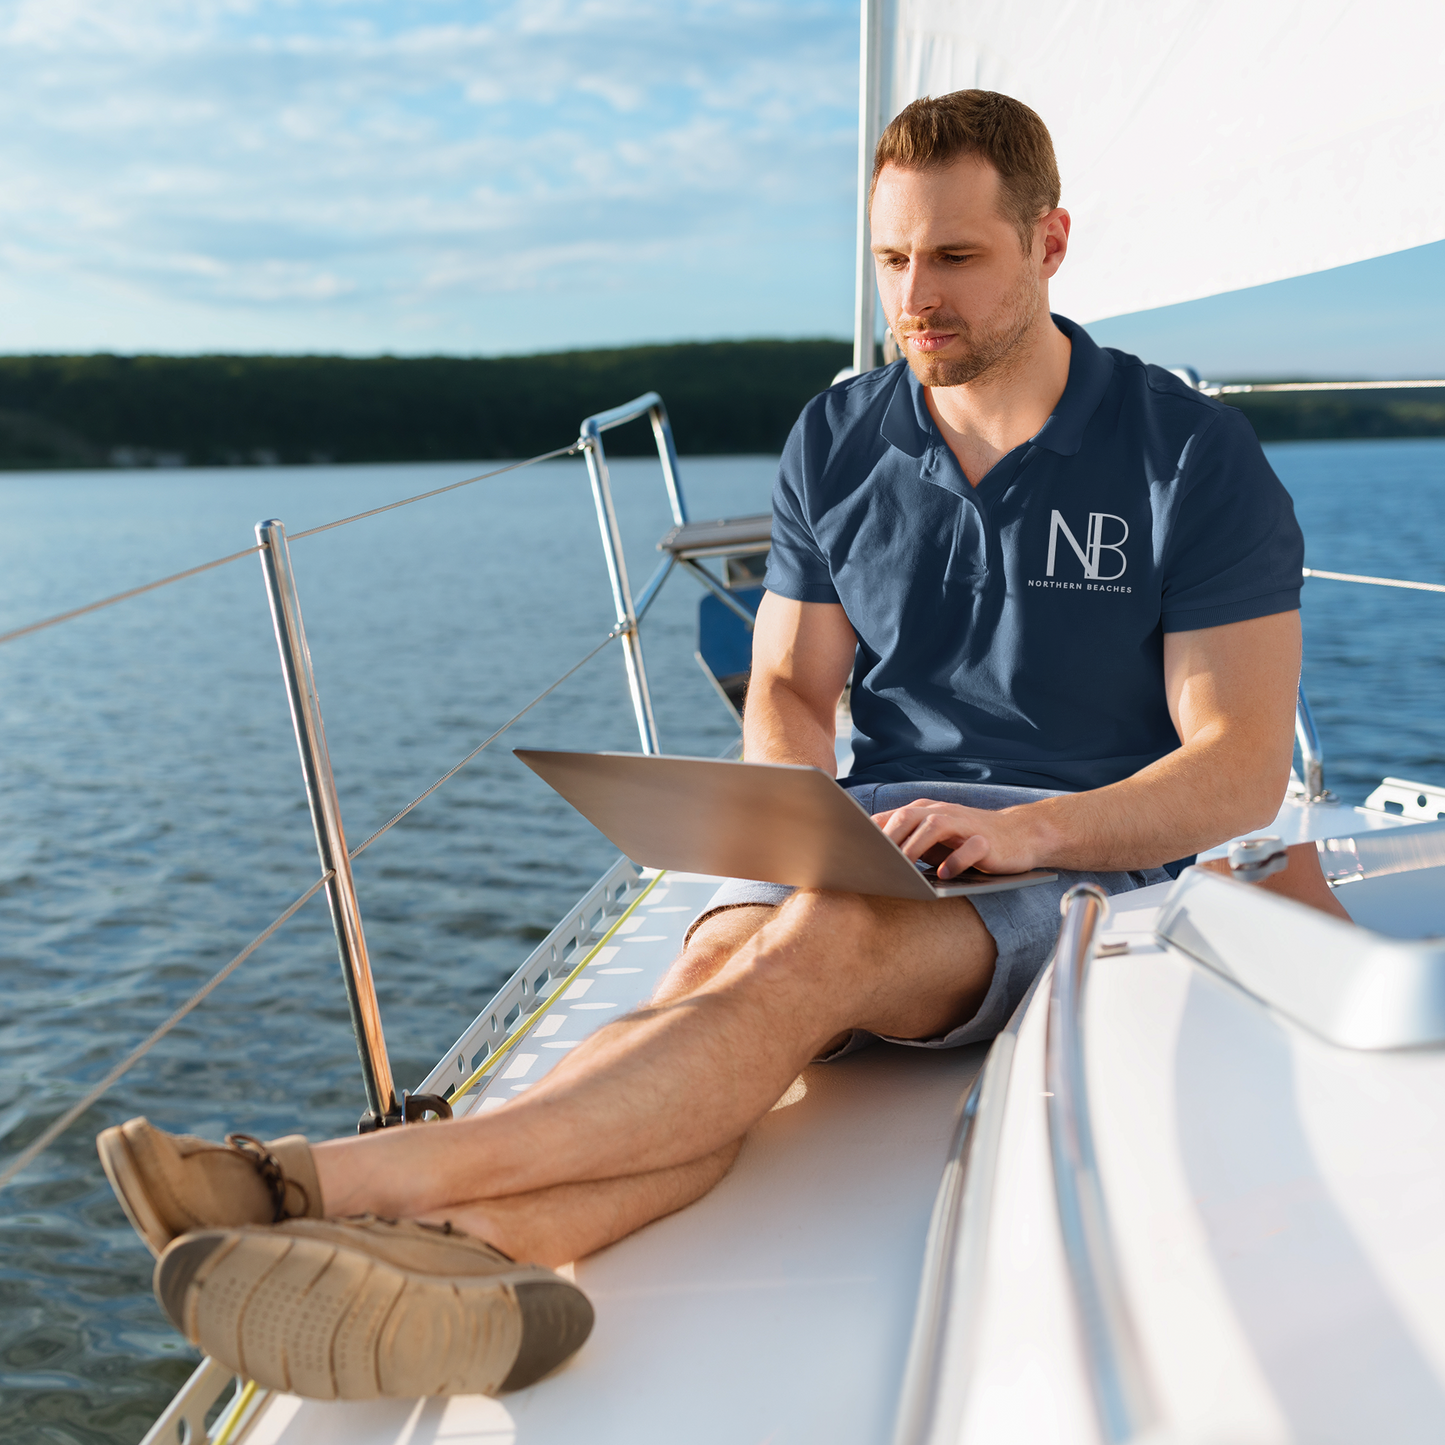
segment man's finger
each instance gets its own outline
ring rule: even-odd
[[[955,805],[920,800],[913,803],[871,815],[876,824],[895,839],[899,834],[893,829],[902,829],[905,833],[918,825],[924,818],[929,816],[954,817],[966,811]],[[962,827],[954,830],[962,834]]]
[[[936,829],[936,820],[925,815],[921,818],[905,816],[896,817],[893,825],[887,833],[910,859],[917,858],[935,839],[931,835]]]
[[[923,817],[903,841],[895,839],[908,857],[915,860],[937,845],[945,845],[951,850],[968,836],[949,817],[930,814]]]
[[[969,838],[951,854],[937,870],[940,879],[951,879],[969,868],[979,866],[990,850],[990,843],[981,834]]]
[[[901,846],[921,826],[928,820],[929,815],[911,806],[894,810],[889,814],[886,822],[880,825],[887,836]]]
[[[928,811],[930,805],[925,801],[920,801],[880,812],[872,815],[876,823],[881,827],[885,827],[888,822],[906,816],[913,817],[920,816]]]

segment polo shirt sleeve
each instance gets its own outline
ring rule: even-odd
[[[771,542],[765,577],[766,590],[796,601],[815,603],[837,603],[839,599],[829,567],[808,520],[807,500],[810,456],[820,462],[819,452],[826,454],[826,444],[810,446],[810,431],[823,420],[816,401],[804,409],[785,446],[773,492]]]
[[[1165,633],[1203,629],[1299,609],[1304,545],[1290,496],[1269,465],[1246,417],[1236,408],[1224,407],[1215,424],[1195,434],[1180,472],[1183,493],[1163,555],[1162,622]]]

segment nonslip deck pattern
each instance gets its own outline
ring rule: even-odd
[[[721,880],[700,875],[671,873],[663,876],[605,945],[599,949],[578,978],[544,1003],[525,1038],[508,1053],[497,1069],[462,1101],[458,1115],[499,1107],[543,1078],[571,1049],[601,1027],[649,999],[658,982],[680,952],[687,927],[720,885]]]

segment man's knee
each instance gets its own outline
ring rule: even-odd
[[[777,923],[753,962],[759,972],[789,987],[796,987],[844,1012],[848,1026],[874,1029],[883,1020],[893,1025],[880,1030],[908,1037],[933,1032],[942,1021],[976,1006],[992,974],[997,948],[974,907],[964,898],[919,902],[876,896],[800,890],[781,907]]]
[[[830,991],[850,991],[850,972],[866,973],[890,937],[890,921],[885,904],[890,901],[852,894],[799,890],[778,907],[738,909],[736,913],[767,913],[743,937],[720,938],[725,956],[717,960],[718,969],[767,923],[769,932],[751,950],[739,984],[751,979],[785,983],[793,979],[810,987],[826,984]]]
[[[902,940],[913,940],[914,947],[953,946],[961,939],[992,943],[973,904],[964,898],[915,901],[878,895],[800,890],[780,910],[793,928],[820,937],[845,950],[871,954],[880,947],[893,951]]]
[[[908,936],[915,924],[914,912],[919,905],[879,896],[815,890],[798,890],[779,910],[778,942],[781,946],[773,951],[780,963],[799,962],[814,954],[825,955],[834,969],[854,961],[863,964]],[[789,946],[794,940],[810,945],[802,949]]]
[[[692,991],[712,979],[737,951],[777,914],[777,908],[769,905],[747,904],[724,908],[700,921],[689,934],[682,953],[669,970],[653,995],[654,1003],[669,1001]]]

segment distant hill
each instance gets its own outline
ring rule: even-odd
[[[1240,408],[1248,417],[1261,441],[1427,437],[1445,436],[1445,390],[1429,389],[1359,392],[1246,394],[1219,398]]]
[[[487,359],[302,356],[0,356],[0,467],[409,461],[523,457],[573,441],[583,417],[656,389],[666,400],[679,450],[691,454],[777,453],[802,406],[851,361],[851,343],[821,340],[720,342]],[[645,421],[608,434],[609,454],[640,454],[653,449]]]
[[[303,356],[0,356],[0,468],[450,460],[523,457],[574,439],[580,418],[655,388],[667,402],[680,452],[694,454],[777,453],[801,407],[851,360],[847,341],[756,341],[642,347],[488,359]],[[1263,440],[1445,435],[1445,396],[1438,392],[1242,396],[1229,399],[1244,411]],[[608,451],[623,456],[651,451],[652,440],[644,423],[609,434]]]

